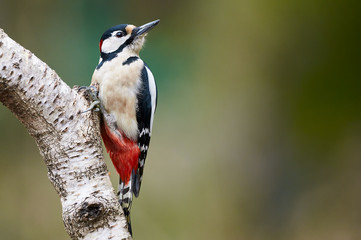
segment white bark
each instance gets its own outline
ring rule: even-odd
[[[62,81],[57,74],[33,54],[11,39],[0,28],[0,101],[13,112],[26,127],[36,142],[48,168],[48,176],[61,199],[63,214],[63,220],[66,230],[72,239],[132,239],[126,227],[126,220],[116,197],[108,175],[108,171],[103,159],[101,141],[99,131],[97,114],[90,112],[84,114],[80,113],[89,106],[88,101],[82,95]]]

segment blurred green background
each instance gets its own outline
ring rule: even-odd
[[[0,26],[12,38],[34,53],[53,68],[69,85],[89,85],[92,73],[98,62],[98,39],[108,27],[122,23],[142,24],[160,18],[161,22],[148,36],[147,44],[141,55],[151,68],[157,81],[159,90],[158,107],[153,130],[153,136],[140,197],[135,200],[132,211],[134,239],[245,239],[250,240],[361,239],[361,74],[361,11],[359,1],[323,1],[317,0],[277,1],[226,0],[222,1],[192,0],[175,1],[155,0],[139,1],[47,0],[0,0]],[[46,168],[34,142],[25,129],[5,107],[0,106],[0,239],[69,239],[62,225],[60,200],[47,178]],[[107,156],[112,181],[116,184],[117,176]]]

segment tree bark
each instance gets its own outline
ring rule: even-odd
[[[101,140],[99,133],[99,116],[94,112],[80,113],[89,107],[88,101],[76,89],[72,89],[60,79],[58,75],[43,62],[29,51],[25,49],[10,38],[0,28],[0,101],[13,112],[16,116],[25,126],[31,136],[35,139],[48,170],[48,176],[50,180],[61,199],[63,214],[63,220],[66,230],[72,239],[131,239],[123,212],[118,202],[108,175],[108,171],[103,158]]]

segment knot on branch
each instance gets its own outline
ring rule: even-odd
[[[121,213],[117,207],[118,203],[111,201],[115,199],[110,199],[99,197],[85,197],[82,201],[74,203],[68,205],[68,208],[64,209],[63,214],[63,221],[67,229],[69,229],[68,233],[69,233],[72,239],[79,239],[83,237],[88,233],[94,231],[94,229],[104,228],[108,226],[110,222],[114,221]]]
[[[102,204],[98,202],[93,203],[83,202],[80,209],[78,211],[77,217],[80,221],[85,222],[91,222],[95,221],[101,216],[104,214],[104,208]]]

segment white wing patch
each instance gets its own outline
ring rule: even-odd
[[[149,135],[151,136],[153,122],[156,105],[156,87],[155,80],[153,75],[147,66],[146,69],[148,76],[149,89],[151,97],[152,110],[151,115],[150,124],[150,128]]]

